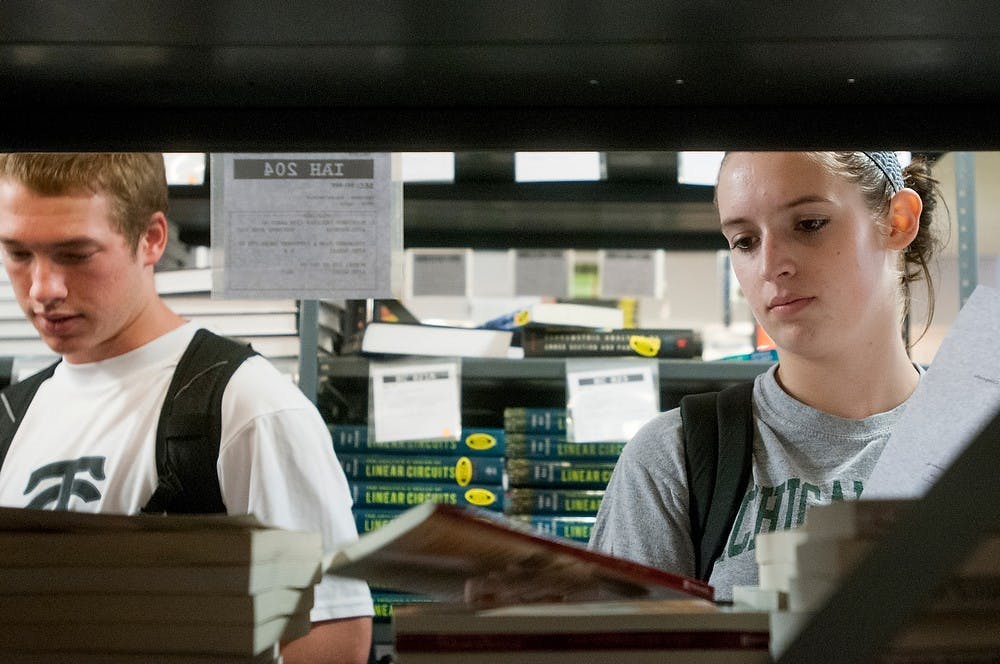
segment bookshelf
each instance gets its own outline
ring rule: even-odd
[[[470,418],[472,426],[497,426],[496,422],[502,421],[502,405],[558,406],[565,405],[565,360],[558,358],[491,359],[487,358],[463,358],[462,363],[462,399],[463,415]],[[752,379],[770,366],[770,362],[704,362],[700,360],[660,360],[659,365],[661,411],[674,407],[684,394],[721,389],[734,383]],[[324,377],[341,395],[350,398],[349,402],[340,406],[352,415],[367,413],[368,360],[357,356],[321,358],[318,374]],[[502,393],[517,394],[524,404],[503,403]]]
[[[378,11],[355,3],[309,1],[297,4],[295,21],[275,2],[253,13],[234,13],[228,4],[209,5],[193,15],[182,5],[160,7],[153,22],[140,5],[94,4],[83,22],[38,0],[6,6],[2,45],[36,57],[4,59],[9,68],[0,116],[11,129],[2,137],[5,149],[282,151],[448,149],[713,149],[721,146],[771,149],[852,148],[858,145],[903,146],[916,143],[929,150],[998,149],[999,66],[990,1],[979,0],[948,7],[932,0],[916,0],[903,6],[849,0],[821,17],[809,5],[775,8],[774,3],[752,2],[723,7],[654,3],[597,3],[583,11],[567,2],[521,5],[506,13],[498,6],[447,3],[415,12],[403,0],[389,2]],[[875,634],[855,631],[895,615],[896,601],[870,602],[872,619],[828,627],[815,641],[869,644]],[[924,559],[902,548],[891,562],[919,580]],[[957,519],[942,519],[933,529],[942,540],[957,532]],[[337,373],[360,372],[350,359]],[[980,465],[980,471],[995,467],[995,454]],[[853,610],[866,607],[863,598],[855,595]]]

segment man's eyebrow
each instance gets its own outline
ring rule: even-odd
[[[51,249],[74,249],[85,248],[98,245],[100,243],[92,238],[83,237],[79,238],[72,238],[48,245]],[[17,247],[26,246],[26,244],[15,239],[0,236],[0,244],[10,247]]]

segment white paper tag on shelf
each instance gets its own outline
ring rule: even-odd
[[[407,440],[446,439],[458,440],[461,427],[460,398],[461,394],[459,360],[428,362],[395,361],[391,362],[371,361],[369,367],[371,386],[371,418],[374,428],[374,442]]]
[[[388,153],[268,154],[225,154],[211,155],[211,217],[213,296],[231,298],[361,299],[399,296],[402,285],[402,187],[397,160]]]
[[[648,420],[658,414],[659,400],[658,363],[627,359],[590,361],[582,360],[568,360],[566,365],[568,426],[568,439],[576,442],[628,441]]]

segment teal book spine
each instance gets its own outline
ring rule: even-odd
[[[510,518],[528,525],[536,532],[541,534],[569,539],[585,543],[589,542],[591,533],[596,520],[594,516],[537,515],[536,515],[517,515]]]
[[[372,588],[371,593],[374,609],[373,621],[377,623],[390,623],[393,615],[393,608],[397,605],[435,602],[433,598],[424,595],[400,592],[384,589]]]
[[[352,513],[354,517],[357,530],[359,534],[371,532],[380,528],[399,516],[405,510],[401,509],[356,508],[352,508]]]
[[[503,511],[504,497],[502,489],[496,485],[472,485],[461,487],[456,484],[393,482],[349,482],[354,508],[381,508],[406,509],[427,502],[473,506],[496,511]]]
[[[506,464],[509,487],[556,487],[588,489],[604,489],[608,484],[616,462],[612,460],[587,460],[557,461],[537,459],[518,459],[508,458]]]
[[[331,435],[333,446],[335,451],[359,451],[365,448],[368,438],[368,430],[367,425],[361,424],[331,424],[327,425]]]
[[[566,416],[567,412],[565,408],[506,407],[503,412],[504,420],[504,428],[506,432],[539,433],[558,434],[565,435],[567,428]]]
[[[458,440],[412,440],[377,442],[368,439],[368,429],[366,425],[344,425],[334,424],[329,426],[334,449],[337,454],[359,453],[429,455],[461,455],[473,457],[497,457],[505,455],[505,431],[500,428],[463,428]]]
[[[518,458],[563,460],[583,459],[600,460],[617,460],[625,446],[626,442],[588,442],[582,443],[567,441],[564,436],[542,434],[511,433],[506,436],[507,458]]]
[[[339,454],[338,458],[349,481],[396,481],[414,483],[432,483],[455,484],[462,487],[472,484],[492,484],[498,486],[502,484],[505,467],[502,457],[434,456],[393,455],[387,454]]]
[[[508,515],[565,515],[596,516],[605,493],[603,490],[523,488],[512,488],[505,493],[504,510]]]

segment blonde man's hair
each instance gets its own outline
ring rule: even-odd
[[[168,194],[162,153],[0,153],[0,179],[15,180],[41,196],[53,196],[82,191],[107,195],[111,206],[112,225],[126,240],[134,252],[142,236],[148,228],[151,215],[158,211],[167,213]]]

